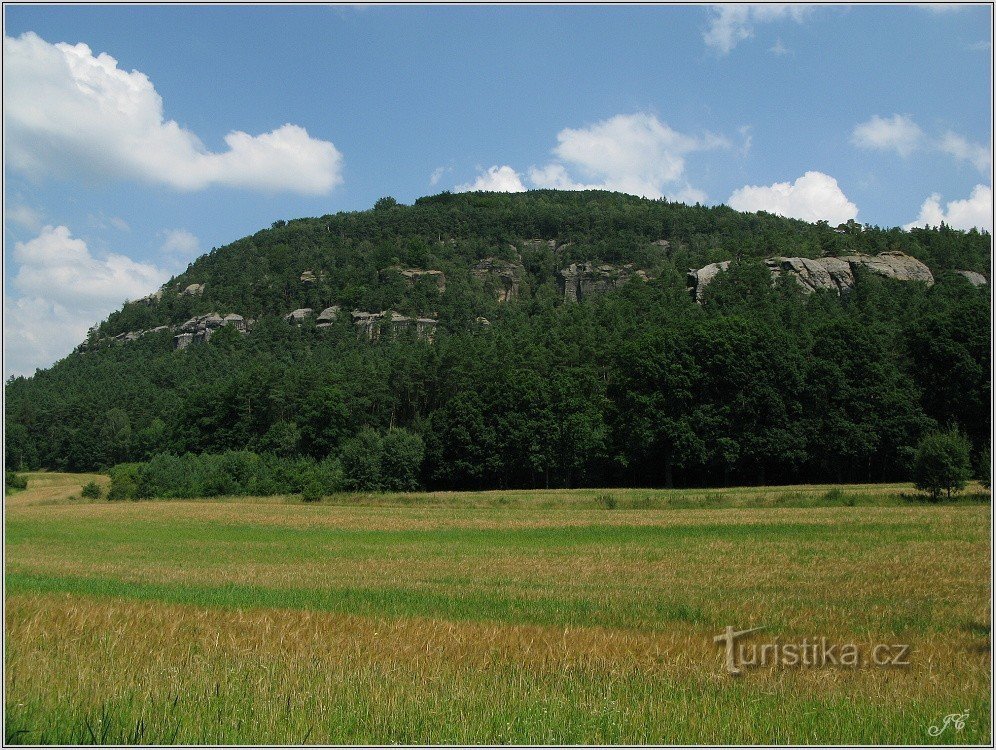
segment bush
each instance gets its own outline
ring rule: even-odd
[[[970,459],[971,446],[969,440],[958,432],[956,428],[945,432],[930,433],[922,439],[917,448],[914,460],[914,481],[917,489],[929,493],[931,502],[937,502],[944,491],[949,499],[953,493],[960,492],[966,485],[972,473]]]
[[[308,503],[319,502],[323,497],[322,487],[317,481],[313,480],[306,485],[301,494],[301,498],[303,502]]]
[[[22,490],[27,488],[27,478],[10,471],[5,471],[5,491],[14,490]]]
[[[145,465],[137,463],[118,464],[109,470],[111,482],[108,494],[108,500],[116,500],[135,499],[141,495],[138,494],[141,468]]]
[[[988,489],[991,489],[991,475],[992,471],[991,452],[989,447],[987,446],[984,450],[980,458],[980,464],[979,480],[982,485]]]
[[[91,481],[84,485],[81,491],[81,497],[89,499],[99,499],[101,496],[101,488],[96,482]]]

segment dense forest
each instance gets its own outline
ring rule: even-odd
[[[52,368],[6,382],[6,466],[11,469],[91,470],[150,460],[168,475],[238,452],[262,465],[310,465],[330,489],[476,488],[620,485],[704,485],[907,479],[917,441],[932,431],[956,427],[971,440],[976,465],[988,446],[990,427],[990,286],[974,286],[956,270],[990,275],[990,234],[939,228],[907,231],[849,224],[838,226],[599,192],[534,191],[520,194],[443,194],[404,206],[384,197],[372,210],[285,221],[202,256],[152,298],[129,302],[94,329],[88,341]],[[772,256],[814,257],[902,251],[929,265],[934,286],[859,273],[852,292],[806,294],[787,276],[774,283],[760,260]],[[639,269],[644,273],[574,302],[565,298],[561,269],[585,261]],[[176,350],[173,335],[186,320],[211,313],[250,318],[250,333],[222,326],[208,340]],[[431,337],[406,329],[359,336],[352,310],[394,313],[434,321]],[[698,304],[685,286],[688,269],[733,259]],[[292,309],[342,309],[331,324],[284,319]],[[483,263],[510,270],[504,280],[480,270]],[[406,277],[402,269],[430,269],[443,275]],[[160,328],[122,342],[121,333]]]

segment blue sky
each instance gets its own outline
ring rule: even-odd
[[[901,226],[945,220],[955,226],[991,228],[991,12],[989,6],[938,8],[898,6],[414,7],[7,7],[5,11],[5,374],[30,372],[67,354],[90,326],[124,301],[151,291],[199,254],[286,218],[368,208],[384,194],[405,202],[446,189],[592,186],[817,219]]]

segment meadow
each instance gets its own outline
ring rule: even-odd
[[[774,487],[711,490],[574,490],[344,495],[305,505],[297,497],[121,502],[81,500],[81,486],[101,475],[29,474],[28,488],[6,498],[6,742],[11,743],[517,743],[989,743],[991,739],[990,500],[975,484],[960,501],[935,505],[916,501],[909,485]],[[714,638],[726,626],[766,628],[756,639],[792,642],[820,637],[869,649],[876,644],[910,644],[909,667],[761,667],[730,676]],[[968,712],[962,728],[928,734],[947,714]]]

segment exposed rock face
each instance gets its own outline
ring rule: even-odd
[[[988,281],[984,275],[976,272],[965,270],[954,271],[968,280],[972,285],[977,287],[987,285]]]
[[[209,341],[214,332],[224,326],[229,326],[243,334],[247,334],[253,321],[247,320],[240,315],[232,313],[223,317],[214,312],[206,315],[194,317],[185,322],[178,328],[178,332],[174,337],[174,349],[184,349],[192,343]],[[158,330],[169,329],[165,326],[161,326]]]
[[[521,263],[514,262],[492,257],[488,257],[474,265],[471,270],[473,276],[483,282],[486,287],[493,288],[500,303],[505,303],[518,298],[520,289],[520,281],[524,273],[524,268]]]
[[[292,323],[299,324],[313,315],[313,310],[310,308],[299,308],[283,316],[285,320]]]
[[[312,270],[306,270],[302,272],[300,278],[300,282],[306,284],[313,284],[317,281],[316,276]]]
[[[441,270],[410,268],[402,268],[397,266],[393,266],[384,269],[380,272],[382,276],[388,273],[399,273],[410,285],[416,283],[423,278],[431,278],[437,285],[440,292],[445,291],[445,275]]]
[[[136,301],[147,306],[153,306],[159,303],[163,296],[163,290],[161,288],[155,292],[139,299]]]
[[[338,317],[340,310],[340,306],[336,305],[324,309],[318,316],[316,320],[316,328],[326,328],[332,326],[335,321]]]
[[[435,329],[438,324],[436,319],[423,317],[415,318],[402,315],[393,311],[382,312],[378,313],[355,310],[351,313],[358,337],[373,341],[379,340],[382,335],[397,335],[406,331],[413,331],[418,339],[431,342],[434,338]]]
[[[723,261],[721,262],[709,264],[697,270],[693,269],[689,270],[687,282],[691,289],[696,302],[702,302],[704,295],[705,289],[714,279],[719,273],[725,271],[729,268],[731,261]]]
[[[187,286],[181,293],[181,295],[188,296],[200,296],[203,294],[206,284],[198,284],[194,283]]]
[[[638,269],[632,264],[618,265],[589,262],[574,263],[558,272],[561,280],[561,285],[565,300],[573,302],[578,302],[593,294],[606,292],[621,286],[634,277],[644,281],[650,280],[645,271]]]
[[[773,282],[783,275],[792,276],[805,293],[810,294],[820,289],[832,291],[839,294],[850,292],[855,284],[854,270],[860,266],[875,274],[903,281],[920,281],[930,286],[935,282],[928,267],[917,259],[900,252],[886,252],[876,255],[858,255],[812,259],[793,257],[777,257],[766,259],[764,263],[771,273]],[[688,283],[697,302],[702,302],[706,288],[720,272],[729,269],[730,260],[688,271]]]

